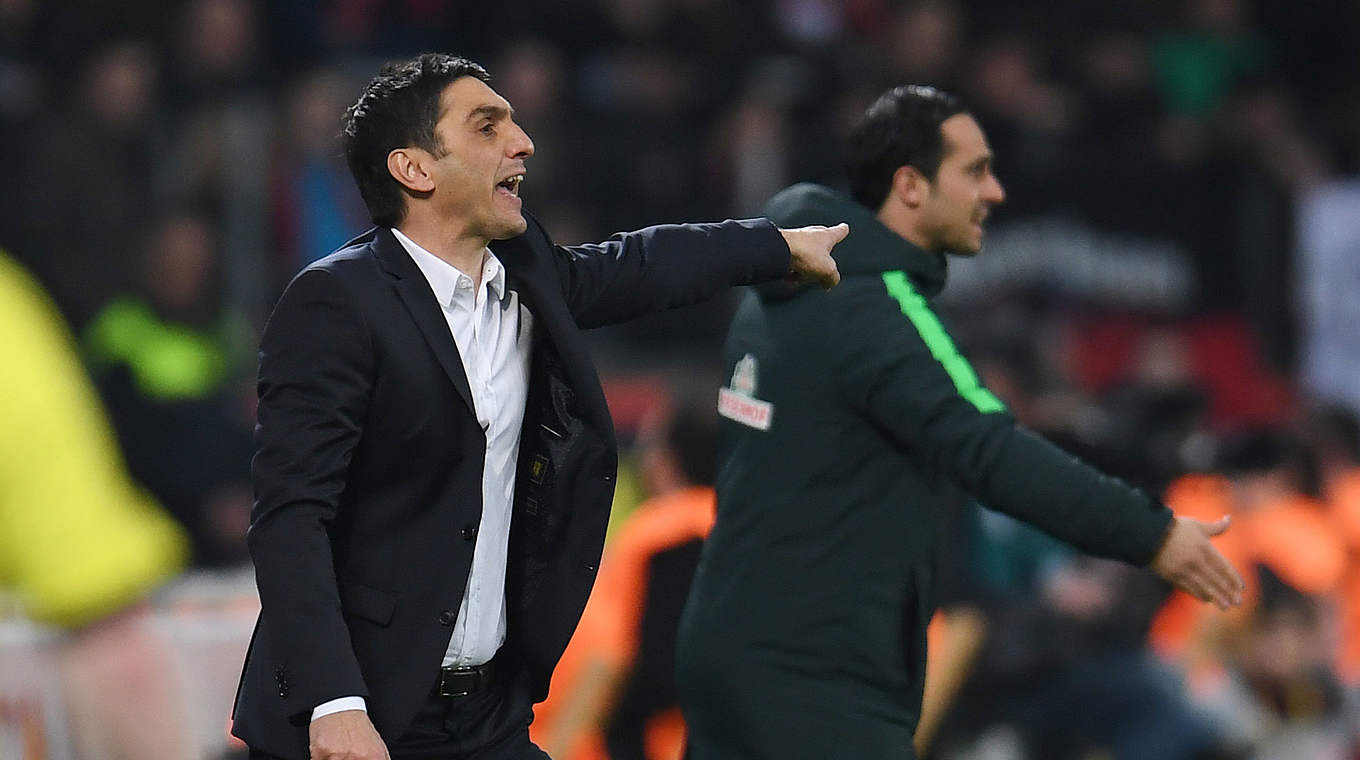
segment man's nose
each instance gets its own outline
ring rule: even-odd
[[[510,154],[512,158],[527,158],[533,155],[534,151],[534,145],[532,140],[523,129],[516,124],[515,127],[516,134],[510,144]]]
[[[1000,204],[1004,201],[1006,196],[1004,188],[995,176],[991,176],[988,187],[986,188],[987,192],[984,199],[993,204]]]

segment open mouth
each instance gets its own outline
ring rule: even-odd
[[[519,189],[520,185],[524,179],[525,175],[521,173],[509,177],[497,184],[498,190],[506,193],[513,197],[518,197]]]

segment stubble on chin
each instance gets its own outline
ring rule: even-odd
[[[519,236],[527,230],[527,221],[522,214],[513,219],[505,218],[499,218],[483,224],[484,237],[489,240],[504,240]]]
[[[495,239],[508,239],[523,234],[527,229],[527,221],[521,213],[513,222],[507,222],[504,227],[501,235]]]

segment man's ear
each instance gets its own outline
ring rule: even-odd
[[[393,178],[408,189],[418,193],[428,193],[434,190],[434,180],[427,170],[425,163],[430,157],[425,151],[415,148],[398,148],[389,153],[387,159],[387,168]]]
[[[897,196],[904,205],[913,209],[920,207],[930,193],[930,181],[920,172],[916,168],[909,165],[903,165],[895,171],[892,178],[891,193]]]

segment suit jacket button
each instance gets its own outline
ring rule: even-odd
[[[477,526],[473,525],[467,525],[461,529],[462,538],[466,541],[471,541],[476,537],[478,530]]]
[[[449,610],[445,610],[438,614],[438,622],[443,626],[449,627],[453,625],[456,619],[456,613]]]

